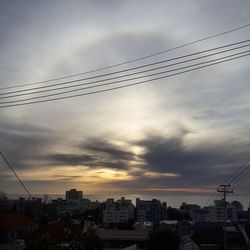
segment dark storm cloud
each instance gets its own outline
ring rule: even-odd
[[[250,144],[247,140],[243,141],[233,139],[204,141],[196,145],[185,145],[185,138],[193,132],[181,126],[177,135],[171,137],[167,137],[160,133],[146,134],[143,140],[136,141],[132,141],[130,146],[139,146],[143,148],[145,153],[135,156],[134,153],[120,146],[113,144],[111,140],[98,138],[89,138],[83,143],[74,145],[83,153],[74,153],[70,150],[66,153],[47,152],[46,148],[48,148],[52,145],[57,145],[60,140],[55,137],[50,137],[51,131],[39,127],[27,126],[23,124],[12,126],[2,123],[0,127],[0,132],[2,147],[6,150],[6,155],[15,168],[25,169],[34,168],[37,166],[80,166],[92,168],[106,168],[127,170],[129,174],[137,180],[128,184],[125,182],[117,183],[117,185],[126,188],[132,187],[140,189],[146,188],[186,187],[218,184],[231,174],[235,168],[241,164],[248,157],[247,155]],[[56,178],[60,179],[64,178],[73,180],[77,176],[57,176]],[[130,161],[136,162],[140,169],[133,170]],[[173,177],[164,176],[165,173],[173,173],[179,176]],[[155,172],[156,176],[147,176],[148,172]]]
[[[93,168],[101,168],[103,167],[115,169],[128,169],[128,164],[124,161],[118,159],[120,158],[112,157],[108,154],[105,154],[107,153],[103,151],[102,150],[101,155],[95,154],[91,155],[77,154],[51,154],[47,156],[43,156],[44,161],[47,161],[46,165],[51,165],[56,166],[54,165],[63,166],[81,166]]]
[[[49,162],[54,165],[64,165],[68,166],[83,165],[87,163],[88,162],[96,161],[96,157],[94,156],[89,155],[73,154],[51,154],[46,157]]]
[[[115,159],[124,160],[133,160],[135,156],[134,153],[130,152],[127,151],[111,143],[111,142],[99,139],[94,138],[88,140],[87,143],[81,144],[80,147],[84,150],[86,150],[91,151],[97,155],[101,155],[104,154],[111,158]]]
[[[68,153],[58,154],[52,154],[43,157],[49,162],[47,164],[57,165],[64,166],[84,166],[92,168],[103,168],[101,167],[116,169],[128,169],[129,167],[128,161],[133,160],[135,156],[134,153],[125,150],[113,144],[107,140],[107,141],[95,138],[90,138],[85,142],[75,146],[85,153],[79,154],[72,154]]]
[[[43,127],[34,126],[24,123],[17,124],[13,125],[1,122],[0,127],[1,149],[5,155],[11,163],[16,168],[25,168],[36,167],[34,161],[52,144],[54,139],[51,135],[51,131],[47,129],[41,128]]]
[[[61,166],[82,166],[94,168],[101,168],[103,167],[115,169],[127,169],[129,166],[128,161],[134,159],[134,154],[116,146],[109,142],[99,139],[93,138],[89,138],[86,143],[82,143],[81,145],[74,145],[81,151],[85,152],[80,154],[72,153],[72,149],[65,153],[60,153],[51,151],[50,148],[52,148],[60,143],[60,138],[54,134],[54,131],[40,127],[29,125],[25,123],[12,125],[2,122],[0,126],[1,148],[12,165],[17,169],[30,169],[38,167]]]
[[[198,145],[189,146],[185,145],[184,141],[185,135],[181,134],[179,136],[168,138],[158,135],[149,135],[144,139],[138,142],[138,145],[143,146],[146,150],[145,154],[141,155],[141,159],[145,162],[145,166],[148,170],[163,173],[175,173],[181,176],[177,178],[159,178],[157,181],[158,184],[168,183],[172,186],[209,185],[223,181],[240,165],[249,157],[249,151],[250,141],[244,142],[229,140],[220,140],[219,142],[213,141],[204,141]],[[150,183],[144,178],[143,182]]]
[[[208,169],[204,169],[203,173],[181,175],[176,177],[170,177],[162,176],[159,172],[159,175],[155,177],[150,176],[136,175],[134,180],[115,180],[102,184],[104,188],[108,188],[112,189],[115,185],[117,191],[127,194],[135,193],[138,194],[148,194],[152,195],[157,196],[161,194],[182,194],[186,193],[193,194],[204,194],[212,192],[217,188],[219,184],[224,183],[225,179],[233,173],[235,169],[232,171],[225,172],[217,171],[215,167]],[[236,187],[236,192],[242,192],[240,193],[250,194],[247,182],[240,184],[240,189]],[[232,186],[235,187],[238,181],[232,183]]]

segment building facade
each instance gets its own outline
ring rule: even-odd
[[[167,207],[166,202],[161,203],[161,201],[155,199],[149,200],[142,200],[139,198],[137,198],[136,201],[136,221],[139,222],[147,222],[145,221],[151,222],[154,224],[159,224],[161,220],[166,220],[167,216]]]
[[[103,212],[102,210],[103,222],[104,224],[115,223],[121,223],[126,222],[132,220],[134,220],[134,205],[133,205],[131,200],[128,200],[123,197],[120,200],[114,201],[114,199],[107,199],[107,200],[103,205]]]
[[[206,220],[213,222],[220,222],[224,221],[225,217],[226,216],[226,219],[232,221],[233,221],[237,220],[236,211],[234,206],[230,205],[230,203],[226,202],[223,200],[215,200],[214,202],[214,206],[211,206],[207,207],[208,211],[208,219]],[[226,215],[225,214],[225,210],[226,211]],[[226,206],[226,210],[225,209]]]
[[[72,189],[68,191],[66,191],[65,197],[66,195],[66,200],[81,200],[83,196],[82,191],[77,191],[76,189]]]

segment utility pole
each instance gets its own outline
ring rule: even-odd
[[[227,202],[226,200],[227,194],[232,193],[233,193],[233,189],[230,188],[230,184],[221,184],[217,190],[217,192],[223,193],[223,199],[225,208],[224,213],[224,250],[227,250],[227,229],[226,225],[227,217]]]

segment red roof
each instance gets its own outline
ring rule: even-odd
[[[34,222],[35,221],[31,218],[19,212],[15,211],[9,211],[7,212],[0,212],[0,230],[4,230],[17,229],[24,228],[24,227],[32,225]]]

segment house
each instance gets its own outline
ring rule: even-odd
[[[38,228],[38,223],[33,219],[19,212],[15,211],[8,211],[4,212],[0,212],[0,249],[21,249],[24,245],[24,238],[31,233],[37,230]]]
[[[191,240],[192,246],[194,250],[218,250],[223,249],[224,245],[224,230],[223,224],[215,223],[203,223],[208,225],[199,225],[199,227],[194,228],[194,232]],[[227,225],[226,230],[227,250],[245,250],[249,249],[249,242],[248,237],[245,232],[244,227],[239,225],[235,225],[231,224],[232,225]]]
[[[104,241],[104,249],[121,249],[135,245],[138,247],[134,249],[140,248],[138,249],[146,249],[149,239],[149,235],[147,231],[127,230],[123,230],[103,229],[98,229],[97,233],[100,238]]]
[[[73,224],[69,222],[64,222],[60,220],[56,220],[51,222],[40,224],[39,229],[31,234],[24,239],[27,241],[34,241],[40,239],[43,235],[48,235],[53,239],[57,241],[63,242],[67,242],[69,238],[70,240],[73,234],[74,235],[75,235],[81,232],[83,232],[84,224]]]

